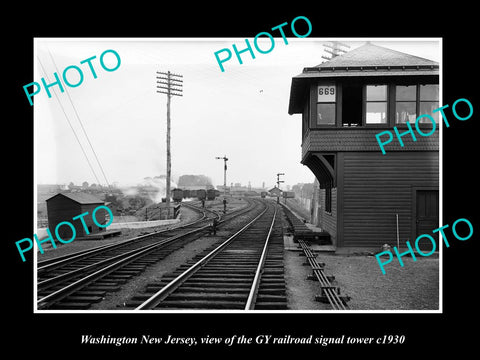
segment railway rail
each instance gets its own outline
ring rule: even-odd
[[[349,310],[347,303],[349,296],[340,296],[340,289],[337,287],[332,285],[328,276],[325,275],[324,270],[324,264],[317,262],[316,257],[318,256],[312,250],[306,241],[314,239],[318,242],[325,241],[325,235],[316,233],[312,231],[289,210],[287,206],[283,205],[282,206],[288,222],[296,240],[302,250],[304,255],[307,259],[308,263],[312,269],[313,277],[319,282],[321,289],[321,293],[317,298],[324,302],[329,303],[334,310]]]
[[[162,259],[188,242],[193,240],[210,230],[212,218],[217,217],[219,225],[250,210],[255,204],[249,200],[248,207],[232,212],[222,218],[218,213],[206,209],[202,209],[203,216],[197,221],[172,229],[144,235],[115,244],[102,246],[47,261],[39,262],[37,268],[37,309],[84,309],[89,307],[92,303],[101,301],[107,292],[118,290],[122,284],[127,282],[130,278],[144,271],[146,267]]]
[[[332,285],[328,276],[324,272],[324,264],[317,262],[316,258],[317,256],[310,248],[306,242],[302,239],[298,239],[298,242],[312,269],[313,274],[319,283],[321,288],[322,294],[318,297],[324,302],[328,302],[334,310],[350,310],[346,302],[349,300],[349,297],[344,296],[340,296],[340,289],[337,287]]]
[[[127,305],[138,310],[183,309],[235,309],[239,310],[274,309],[287,309],[284,273],[283,248],[283,235],[279,213],[282,209],[272,202],[264,202],[265,208],[245,226],[220,244],[208,249],[192,261],[178,268],[176,272],[162,278],[161,282],[150,284],[144,294],[135,296]]]
[[[65,264],[71,264],[72,261],[89,257],[106,251],[112,249],[117,249],[134,244],[138,244],[151,239],[156,236],[164,234],[174,230],[187,228],[196,225],[205,225],[204,223],[214,216],[220,218],[220,217],[216,212],[205,209],[200,209],[196,206],[190,205],[184,202],[183,206],[186,206],[198,212],[202,216],[188,223],[177,226],[171,226],[164,230],[153,233],[135,237],[118,243],[99,246],[94,248],[68,254],[63,256],[37,262],[37,275],[40,276],[47,272],[60,267]],[[207,216],[210,211],[211,217]]]

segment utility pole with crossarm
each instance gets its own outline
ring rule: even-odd
[[[341,47],[349,48],[351,47],[347,44],[342,43],[338,41],[333,41],[330,43],[325,43],[322,45],[326,48],[323,50],[331,55],[329,56],[322,55],[322,59],[330,60],[347,52],[349,51],[344,49]]]
[[[169,71],[167,72],[161,72],[157,71],[157,90],[158,93],[162,93],[167,95],[167,158],[166,181],[166,206],[168,210],[168,218],[170,214],[170,189],[171,167],[170,135],[170,102],[171,96],[183,96],[182,94],[183,80],[180,80],[184,77],[182,75],[174,74]]]

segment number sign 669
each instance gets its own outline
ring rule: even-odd
[[[335,91],[335,88],[333,87],[327,87],[325,88],[319,87],[318,91],[318,95],[334,95]]]
[[[336,101],[335,96],[335,85],[319,85],[318,87],[317,94],[318,98],[317,101],[320,102],[334,102]]]

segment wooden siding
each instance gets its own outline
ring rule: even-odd
[[[380,246],[386,243],[396,246],[396,212],[399,216],[400,240],[401,246],[407,240],[414,241],[415,232],[414,225],[414,188],[427,188],[438,189],[439,183],[439,156],[437,151],[419,152],[408,151],[404,152],[393,152],[383,155],[379,152],[346,152],[341,155],[342,160],[339,166],[342,170],[338,176],[342,176],[343,193],[341,198],[342,204],[339,226],[343,226],[337,246]]]
[[[87,227],[91,227],[90,233],[97,233],[105,229],[99,227],[93,222],[92,215],[93,212],[96,207],[103,204],[80,204],[72,200],[62,196],[58,196],[47,201],[48,225],[53,237],[55,237],[55,227],[61,222],[66,221],[74,225],[76,232],[76,237],[85,236],[87,235],[80,219],[72,220],[75,217],[88,211],[88,215],[83,217]],[[59,234],[61,238],[67,240],[72,237],[72,229],[67,225],[62,225],[59,229]],[[96,219],[98,223],[105,223],[106,210],[100,208],[96,213]]]
[[[312,129],[307,133],[302,143],[302,160],[304,160],[309,152],[361,151],[369,151],[378,152],[381,156],[381,150],[376,139],[376,134],[387,130],[391,131],[393,135],[393,141],[385,146],[386,158],[390,153],[398,151],[402,152],[413,151],[438,151],[439,147],[439,133],[438,129],[429,137],[420,136],[414,128],[416,139],[415,143],[412,139],[411,135],[406,135],[401,138],[404,143],[404,147],[401,147],[396,136],[391,128],[371,128],[359,127],[357,128],[336,128],[316,130]],[[406,128],[400,128],[397,130],[401,133],[407,130]]]
[[[317,226],[330,234],[332,243],[335,246],[337,242],[337,188],[331,188],[332,195],[331,206],[331,212],[325,212],[325,189],[319,189],[319,204],[321,204],[320,208],[318,209]]]

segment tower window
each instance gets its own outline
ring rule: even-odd
[[[397,85],[395,88],[396,95],[395,96],[395,119],[397,124],[405,124],[406,122],[415,123],[416,119],[419,115],[427,114],[433,117],[438,124],[439,118],[438,112],[433,112],[439,105],[439,89],[438,84],[429,84],[427,85]],[[422,118],[418,121],[421,123],[430,123],[429,118]]]
[[[366,124],[387,124],[387,85],[366,85]]]
[[[342,95],[342,127],[354,127],[362,125],[362,111],[363,101],[362,97],[363,87],[361,84],[351,84],[347,83],[343,84]]]
[[[420,85],[420,114],[429,114],[434,118],[436,123],[440,122],[439,121],[439,112],[432,112],[439,107],[439,86],[435,84],[431,84],[429,85]],[[421,119],[420,122],[430,123],[430,120],[426,119]]]
[[[318,103],[317,106],[317,120],[316,125],[335,125],[335,112],[336,108],[335,104],[325,103]]]
[[[396,86],[396,123],[414,122],[416,118],[417,110],[417,85],[412,85],[402,86],[398,85],[400,86]]]
[[[316,121],[315,125],[335,125],[336,121],[336,86],[333,84],[319,84],[317,87],[317,110]]]

